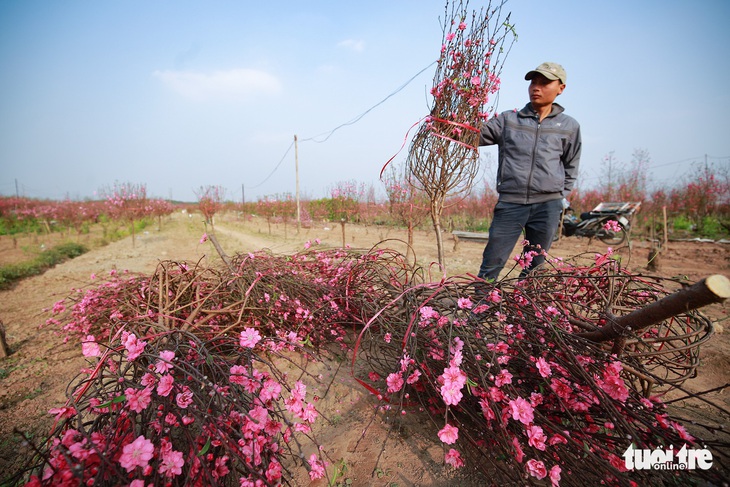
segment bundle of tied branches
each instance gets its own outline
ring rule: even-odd
[[[516,37],[508,15],[503,16],[501,1],[494,8],[491,3],[477,11],[470,12],[467,0],[456,3],[447,2],[443,27],[443,42],[432,87],[433,105],[429,116],[424,119],[411,143],[406,163],[418,189],[423,190],[430,200],[430,209],[438,245],[439,263],[444,263],[440,216],[443,210],[447,195],[455,196],[468,191],[479,169],[478,159],[479,125],[488,118],[490,97],[498,92],[503,60]]]
[[[645,330],[630,331],[621,337],[627,349],[620,355],[613,353],[613,345],[593,342],[579,336],[583,329],[598,330],[612,312],[627,313],[670,294],[660,279],[650,280],[621,269],[615,261],[601,256],[588,267],[562,263],[521,280],[506,280],[493,286],[460,278],[414,287],[368,323],[357,342],[356,360],[366,362],[371,373],[359,378],[399,410],[420,405],[427,411],[445,447],[445,461],[455,466],[468,465],[482,471],[495,485],[514,482],[540,485],[551,479],[554,485],[647,485],[655,483],[682,485],[701,478],[715,483],[722,478],[730,444],[721,422],[705,425],[708,431],[721,432],[715,440],[699,441],[671,414],[658,396],[648,395],[647,383],[654,385],[654,392],[676,388],[695,371],[700,344],[713,332],[709,320],[698,312],[687,312]],[[712,470],[628,470],[625,456],[627,449],[665,449],[674,444],[676,453],[683,445],[711,448],[715,455]],[[728,419],[729,412],[715,405],[715,414]]]
[[[603,258],[587,266],[563,265],[537,273],[522,281],[504,281],[493,288],[463,277],[429,283],[395,251],[378,248],[370,250],[317,250],[282,257],[263,252],[236,255],[224,268],[211,269],[179,262],[163,262],[152,276],[117,277],[53,307],[67,332],[81,335],[83,351],[95,364],[71,388],[68,403],[55,411],[58,421],[48,441],[39,446],[27,469],[31,485],[73,485],[88,481],[97,485],[165,483],[172,485],[277,485],[293,479],[293,469],[303,465],[313,479],[328,475],[311,427],[320,415],[306,385],[314,383],[306,363],[351,353],[358,380],[386,401],[418,414],[421,407],[430,417],[446,450],[445,461],[455,467],[466,465],[480,470],[492,482],[542,483],[548,479],[559,485],[644,482],[682,483],[700,477],[715,483],[726,458],[715,456],[717,468],[709,471],[627,471],[622,454],[630,446],[642,448],[699,443],[656,397],[646,397],[631,380],[638,373],[660,386],[680,384],[657,372],[654,336],[675,325],[660,324],[657,332],[623,337],[645,345],[653,354],[638,354],[639,345],[631,345],[623,356],[578,336],[577,323],[598,328],[611,306],[628,309],[655,300],[668,292],[660,283],[633,276]],[[676,323],[700,336],[706,324],[698,313],[685,313]],[[717,452],[727,451],[728,440],[703,443]],[[662,347],[672,348],[681,342],[662,341]]]
[[[164,261],[150,277],[114,274],[110,280],[55,304],[52,322],[61,325],[70,338],[81,339],[83,352],[93,363],[70,388],[68,403],[52,411],[58,418],[49,439],[38,447],[18,477],[27,476],[30,485],[77,485],[81,483],[138,485],[279,485],[294,477],[289,469],[304,465],[313,479],[327,475],[312,428],[319,415],[306,385],[317,382],[308,370],[308,362],[344,355],[350,348],[348,328],[375,313],[417,275],[410,274],[401,255],[386,249],[367,251],[333,249],[278,256],[265,251],[235,255],[223,268],[205,268],[193,263]]]

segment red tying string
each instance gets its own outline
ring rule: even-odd
[[[424,117],[419,120],[410,127],[407,132],[405,136],[402,144],[398,151],[388,160],[382,168],[380,172],[379,178],[382,179],[382,176],[386,168],[390,163],[401,151],[405,145],[408,139],[410,131],[415,127],[419,125],[422,121],[429,117]]]
[[[480,131],[479,129],[467,124],[451,120],[443,119],[436,117],[431,116],[431,120],[439,122],[458,126],[459,127],[469,130],[476,133]]]
[[[379,178],[381,179],[385,170],[392,160],[401,152],[407,141],[411,130],[418,125],[424,120],[426,120],[453,125],[477,133],[481,131],[479,129],[468,124],[463,123],[431,116],[429,115],[419,120],[409,128],[405,136],[402,144],[398,151],[385,163],[380,172]],[[445,136],[435,131],[432,126],[431,132],[436,136],[461,145],[472,150],[476,150],[479,148],[476,147],[450,137]]]

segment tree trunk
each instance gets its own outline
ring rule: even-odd
[[[441,226],[440,215],[432,215],[433,226],[436,236],[438,260],[439,264],[443,269],[445,266],[445,258],[443,246],[442,230]]]
[[[431,214],[434,230],[436,234],[437,245],[438,261],[440,266],[445,269],[445,257],[443,241],[441,220],[440,218],[443,207],[443,197],[433,197],[431,201]]]
[[[412,220],[409,220],[407,224],[407,242],[406,257],[406,261],[410,261],[410,259],[414,257],[414,251],[413,247],[414,243],[414,228]]]

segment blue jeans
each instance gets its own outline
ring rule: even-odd
[[[536,250],[538,246],[545,251],[549,250],[558,227],[560,217],[563,208],[561,199],[541,203],[527,204],[517,204],[498,201],[494,209],[494,216],[489,231],[489,239],[483,253],[483,257],[478,276],[486,280],[496,280],[511,254],[514,247],[523,231],[529,244],[523,251]],[[544,262],[544,256],[540,255],[533,258],[531,266],[522,273],[523,278],[526,273]]]

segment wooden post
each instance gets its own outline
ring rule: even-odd
[[[650,237],[650,248],[647,259],[647,269],[653,271],[657,271],[659,268],[659,256],[662,249],[662,244],[655,242],[656,237],[655,224],[655,219],[653,214],[651,218]]]
[[[298,153],[298,140],[296,135],[294,135],[295,159],[295,187],[296,209],[297,234],[299,234],[301,227],[301,213],[300,204],[299,181],[299,176]]]

